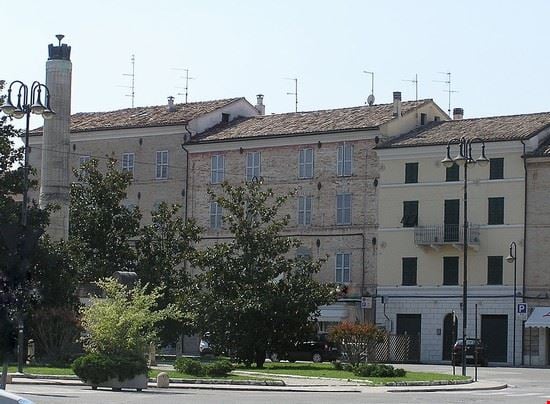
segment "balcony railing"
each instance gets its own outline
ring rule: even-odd
[[[420,245],[434,245],[457,244],[463,244],[464,238],[464,230],[463,225],[455,224],[448,224],[446,225],[438,225],[420,226],[415,228],[415,244]],[[478,246],[480,242],[480,225],[470,224],[468,226],[468,243],[473,246]]]

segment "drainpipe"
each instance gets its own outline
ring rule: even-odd
[[[523,156],[522,154],[524,169],[524,217],[523,240],[523,253],[522,286],[522,300],[525,301],[526,289],[525,283],[527,242],[526,238],[527,224],[527,182],[528,178],[527,173],[526,146],[525,142],[522,140],[519,141],[522,143],[523,149]],[[522,367],[524,364],[523,342],[525,335],[525,322],[526,321],[522,320],[522,342],[521,357],[521,361]],[[516,308],[514,308],[514,317],[516,314]]]

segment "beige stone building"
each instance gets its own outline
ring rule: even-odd
[[[468,218],[469,226],[468,271],[468,312],[467,337],[479,336],[486,343],[489,362],[512,363],[515,337],[516,364],[521,362],[522,340],[522,321],[516,321],[514,331],[514,266],[506,261],[511,241],[517,243],[517,303],[522,302],[525,213],[525,186],[524,151],[534,151],[549,134],[550,113],[434,122],[376,147],[380,169],[379,192],[379,215],[376,316],[377,323],[394,333],[412,335],[416,344],[409,359],[430,362],[449,361],[453,340],[462,335],[463,223],[464,170],[456,166],[447,170],[440,162],[446,155],[447,142],[453,138],[480,136],[485,142],[489,165],[485,167],[474,164],[468,164]],[[476,158],[480,152],[480,144],[474,143],[472,155]],[[459,152],[455,145],[451,150],[452,157]],[[539,208],[547,211],[547,207],[540,204]]]
[[[222,180],[237,183],[257,177],[277,193],[286,193],[296,190],[296,195],[285,207],[282,213],[291,215],[291,223],[286,233],[298,237],[304,243],[296,253],[320,258],[328,256],[319,276],[319,280],[341,284],[346,291],[337,304],[321,309],[320,324],[322,329],[342,320],[361,321],[374,321],[372,298],[376,292],[376,269],[379,165],[374,146],[380,142],[431,122],[450,118],[432,101],[401,102],[401,93],[394,93],[394,103],[332,110],[258,116],[239,119],[193,136],[185,146],[189,153],[188,214],[207,230],[207,237],[214,238],[227,236],[222,220],[223,213],[216,204],[209,200],[207,188],[217,188]]]
[[[150,213],[160,202],[175,203],[184,206],[186,202],[185,186],[187,163],[187,156],[181,146],[191,134],[201,132],[222,122],[229,122],[237,118],[258,115],[258,110],[243,98],[237,98],[182,104],[175,104],[171,96],[167,105],[126,109],[106,112],[76,113],[71,116],[70,135],[70,163],[71,169],[77,168],[84,162],[92,158],[100,160],[100,167],[110,157],[116,158],[122,170],[132,172],[133,182],[128,191],[126,204],[139,206],[144,214],[144,221],[150,221]],[[31,133],[30,143],[31,151],[29,158],[30,165],[37,170],[37,176],[39,180],[42,154],[42,133],[40,128]],[[33,199],[38,199],[38,195],[32,195]]]
[[[538,149],[527,155],[526,163],[527,173],[526,223],[525,264],[525,280],[524,289],[525,301],[528,305],[528,311],[529,317],[525,323],[524,336],[524,364],[535,366],[550,366],[550,206],[550,138],[540,145]]]

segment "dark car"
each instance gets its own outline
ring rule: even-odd
[[[466,338],[466,363],[476,363],[477,365],[486,366],[488,365],[488,360],[486,356],[486,348],[483,342],[479,339],[471,338]],[[458,339],[455,343],[453,347],[452,356],[452,362],[453,366],[462,365],[462,353],[463,339]]]
[[[326,361],[333,361],[339,359],[341,355],[336,346],[328,340],[328,333],[319,333],[314,336],[296,344],[292,350],[284,353],[272,352],[269,354],[269,358],[274,362],[278,362],[280,360],[287,360],[291,362],[298,361],[312,361],[318,363]]]

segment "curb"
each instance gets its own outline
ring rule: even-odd
[[[406,389],[388,389],[387,392],[392,393],[400,393],[423,392],[429,392],[462,391],[483,391],[498,390],[502,390],[508,388],[508,384],[499,385],[487,387],[468,387],[454,388],[444,387],[440,388]]]

